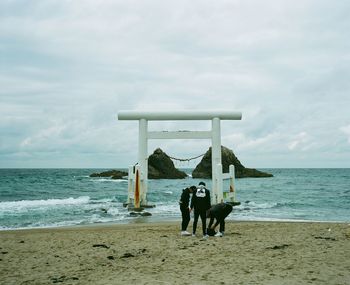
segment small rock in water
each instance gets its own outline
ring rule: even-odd
[[[144,211],[139,212],[135,212],[133,211],[128,214],[133,217],[140,216],[152,216],[152,214],[148,212],[142,212]]]

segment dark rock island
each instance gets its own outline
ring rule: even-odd
[[[159,148],[157,148],[153,153],[153,154],[149,156],[148,161],[148,178],[151,179],[182,179],[188,176],[186,173],[175,168],[173,161],[172,161],[168,155]]]
[[[148,179],[182,179],[187,177],[186,173],[177,169],[169,156],[158,147],[148,159]],[[229,171],[229,165],[232,164],[235,166],[235,174],[236,178],[257,177],[271,177],[274,175],[254,169],[244,167],[231,150],[223,146],[221,147],[223,172],[226,173]],[[192,178],[211,178],[212,176],[211,147],[205,154],[201,161],[192,172]],[[110,170],[104,172],[91,174],[90,177],[109,177],[113,179],[121,179],[128,175],[128,173],[124,171],[114,170]]]
[[[90,174],[90,177],[110,177],[112,179],[122,179],[123,177],[128,175],[128,173],[124,171],[114,170],[111,170],[107,171],[99,173],[94,173]]]
[[[229,164],[233,164],[235,168],[235,178],[258,177],[271,177],[274,175],[267,173],[258,170],[244,167],[234,154],[233,151],[223,146],[221,148],[222,160],[223,172],[225,173],[229,172]],[[211,156],[212,152],[211,147],[205,154],[201,161],[192,172],[192,178],[212,178],[212,163]]]

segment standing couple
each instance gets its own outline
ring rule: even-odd
[[[206,186],[204,182],[200,182],[198,187],[192,186],[183,190],[179,203],[180,203],[180,208],[182,215],[182,224],[181,235],[185,236],[192,235],[188,232],[186,230],[190,220],[190,213],[194,208],[194,216],[192,236],[195,236],[198,220],[200,216],[202,223],[203,238],[207,238],[208,234],[213,235],[215,232],[215,228],[220,222],[220,231],[214,236],[222,236],[225,229],[225,224],[224,220],[232,210],[232,206],[227,204],[223,203],[218,204],[211,207],[210,194],[209,190],[204,186]],[[209,226],[207,231],[206,222],[206,217],[210,218]],[[192,198],[190,204],[190,195],[192,192]],[[213,224],[215,218],[217,223]]]

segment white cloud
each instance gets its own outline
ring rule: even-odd
[[[119,109],[156,109],[160,110],[220,108],[243,111],[243,120],[238,122],[222,122],[222,142],[248,161],[252,167],[260,165],[262,158],[273,166],[298,165],[291,156],[303,155],[302,166],[315,165],[326,166],[330,153],[346,153],[349,137],[348,129],[349,83],[348,77],[350,62],[348,31],[350,27],[350,21],[347,14],[350,4],[344,1],[335,2],[310,0],[297,3],[293,1],[176,1],[75,1],[50,0],[37,2],[5,1],[0,2],[0,51],[2,55],[0,70],[0,109],[2,116],[0,124],[1,138],[0,143],[1,167],[16,166],[53,166],[57,164],[69,167],[69,161],[82,161],[80,166],[127,166],[136,160],[138,123],[117,121],[116,116]],[[158,145],[179,156],[189,156],[206,150],[210,141],[150,141],[149,153]],[[177,129],[208,129],[211,123],[180,122],[153,122],[152,128]],[[349,155],[337,156],[340,166],[349,166]]]
[[[306,149],[302,147],[308,143],[310,139],[307,133],[306,132],[302,132],[298,134],[297,134],[293,139],[288,145],[288,149],[291,150],[296,150],[294,149],[299,148]]]
[[[346,126],[340,127],[339,130],[347,136],[347,140],[350,145],[350,125],[348,125]]]

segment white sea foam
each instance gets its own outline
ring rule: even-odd
[[[80,196],[82,197],[74,198],[73,197],[62,199],[58,199],[36,200],[24,200],[18,201],[0,202],[0,212],[10,211],[11,212],[30,210],[30,209],[44,207],[51,207],[63,205],[65,206],[70,205],[81,205],[88,204],[90,200],[90,196]]]
[[[118,208],[114,207],[112,207],[108,209],[107,212],[109,215],[116,216],[120,215],[120,210],[119,212]]]
[[[176,204],[162,204],[160,203],[155,205],[157,207],[146,210],[153,214],[154,215],[167,216],[171,217],[174,216],[179,216],[180,214],[179,206],[176,202]]]
[[[85,221],[90,224],[91,223],[106,223],[118,221],[121,221],[125,219],[125,215],[121,215],[110,217],[102,217],[96,214],[95,214],[91,216],[90,217],[88,221]]]
[[[273,208],[277,206],[277,203],[258,203],[251,201],[250,201],[246,203],[243,203],[240,205],[236,207],[236,209],[241,210],[248,210],[265,209],[269,209]]]
[[[129,182],[125,179],[119,179],[103,178],[94,178],[93,181],[96,182],[106,182],[121,183],[126,183]]]

